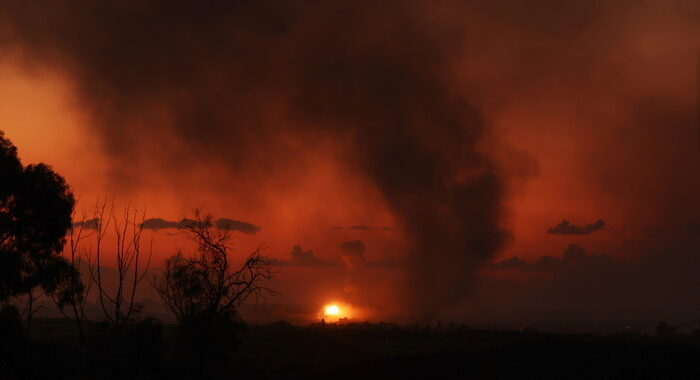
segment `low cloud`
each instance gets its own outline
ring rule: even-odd
[[[295,245],[290,253],[292,259],[291,264],[296,266],[317,267],[336,267],[341,265],[339,262],[327,260],[320,259],[315,256],[312,250],[305,250],[299,245]]]
[[[330,260],[326,260],[316,257],[312,250],[305,250],[299,245],[295,245],[290,253],[291,259],[287,260],[267,257],[268,262],[274,266],[297,266],[308,267],[331,268],[344,266],[351,270],[358,269],[362,267],[375,268],[394,268],[403,265],[403,262],[394,258],[388,258],[375,261],[368,261],[365,257],[365,246],[363,242],[359,240],[345,242],[340,245],[340,261]]]
[[[523,260],[518,257],[512,257],[508,259],[489,264],[489,268],[493,270],[503,270],[516,269],[526,271],[553,272],[566,270],[574,268],[591,267],[611,266],[613,263],[612,257],[608,254],[589,254],[582,248],[574,244],[570,244],[560,257],[544,256],[538,260],[533,262],[528,262]]]
[[[240,221],[226,218],[222,218],[216,221],[216,227],[222,230],[233,231],[238,231],[249,234],[254,234],[260,231],[261,228],[250,223]]]
[[[97,229],[98,224],[99,226],[100,219],[98,218],[92,218],[94,219],[89,219],[72,223],[72,227],[75,228],[94,229],[92,230]]]
[[[162,229],[172,229],[184,227],[179,223],[181,222],[168,221],[161,218],[151,218],[144,221],[141,226],[145,229],[159,230]]]
[[[594,223],[590,223],[583,226],[578,226],[570,223],[569,221],[565,220],[555,226],[548,229],[547,233],[551,234],[574,235],[580,235],[589,234],[596,231],[604,229],[605,223],[602,219],[600,219]]]
[[[260,231],[261,227],[249,223],[227,218],[220,218],[213,223],[215,227],[221,230],[232,231],[236,231],[248,234],[254,234]],[[185,218],[179,221],[170,221],[160,218],[153,218],[145,220],[142,224],[142,228],[156,231],[166,229],[178,229],[195,224],[195,220]]]

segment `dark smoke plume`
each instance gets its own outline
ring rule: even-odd
[[[493,161],[479,151],[486,127],[480,114],[453,85],[453,65],[460,57],[462,23],[445,16],[449,2],[391,1],[231,1],[196,4],[183,1],[119,1],[85,2],[68,0],[47,5],[13,1],[4,2],[0,14],[7,34],[2,40],[19,47],[30,62],[63,70],[72,78],[84,107],[90,111],[105,150],[115,159],[114,178],[127,180],[136,163],[156,150],[164,171],[180,172],[185,167],[216,161],[234,173],[255,180],[283,158],[290,165],[301,164],[283,138],[290,135],[311,144],[321,137],[350,143],[342,153],[355,171],[377,188],[396,221],[396,225],[408,238],[406,299],[409,307],[423,314],[464,297],[475,271],[503,247],[507,235],[500,225],[505,185]],[[177,139],[177,145],[161,141],[164,135]]]
[[[362,289],[361,285],[357,278],[358,277],[358,273],[366,263],[365,256],[365,244],[359,240],[350,241],[340,244],[340,257],[347,270],[345,285],[344,289],[346,293],[357,293]]]

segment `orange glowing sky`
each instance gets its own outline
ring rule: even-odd
[[[440,159],[424,161],[444,166],[466,149],[488,158],[489,170],[505,182],[505,213],[497,219],[513,236],[491,261],[517,256],[530,262],[546,255],[558,257],[569,244],[577,244],[589,252],[610,254],[617,260],[630,263],[648,254],[697,247],[697,236],[684,233],[697,225],[700,208],[700,123],[698,119],[698,36],[700,32],[700,8],[686,0],[634,4],[542,3],[534,10],[516,2],[469,4],[447,0],[440,2],[405,2],[398,11],[390,5],[356,5],[347,16],[329,24],[328,14],[340,14],[334,2],[310,12],[280,8],[281,28],[273,34],[267,27],[269,9],[259,3],[227,15],[203,6],[198,24],[187,9],[173,7],[166,17],[148,7],[118,4],[115,14],[92,9],[101,18],[83,17],[88,13],[14,7],[0,10],[0,20],[17,21],[0,58],[0,128],[14,142],[24,163],[46,162],[65,177],[81,200],[78,209],[90,207],[98,197],[111,197],[147,209],[148,216],[178,221],[196,208],[263,227],[257,235],[234,234],[236,249],[243,253],[266,246],[266,255],[285,261],[297,243],[321,259],[338,261],[341,242],[362,240],[367,261],[403,258],[412,236],[398,224],[411,220],[412,234],[420,235],[421,208],[402,216],[401,187],[392,182],[392,172],[372,166],[377,158],[394,159],[380,154],[392,139],[374,141],[377,124],[395,134],[407,125],[420,131],[408,139]],[[340,268],[299,268],[293,276],[284,267],[278,279],[291,296],[312,298],[320,305],[340,297],[354,276],[378,289],[388,288],[396,273],[371,276]],[[464,130],[481,132],[482,123],[468,118],[471,111],[451,98],[462,98],[483,116],[484,134],[473,148],[468,138],[450,146],[450,121],[459,120]],[[110,28],[95,36],[76,32],[75,21],[88,29],[121,23],[138,14],[133,33],[145,31],[162,50]],[[187,243],[183,235],[164,230],[153,234],[156,264]],[[603,230],[583,235],[551,235],[546,230],[564,220],[581,226],[601,219],[607,224]],[[445,171],[455,183],[485,168],[476,165]],[[472,203],[459,217],[482,217],[481,202]],[[149,32],[155,23],[172,34],[163,42]],[[387,81],[388,93],[379,82],[395,70],[403,81]],[[408,108],[434,100],[428,94],[446,97],[413,113]],[[421,185],[408,182],[408,196],[423,194]],[[387,226],[391,229],[355,230],[352,225]],[[479,223],[459,219],[469,235]],[[496,190],[499,203],[486,211],[496,216],[501,205],[500,190]],[[484,263],[458,260],[468,271]],[[301,291],[292,290],[313,282],[327,285]],[[308,67],[331,68],[331,79]],[[487,205],[489,192],[471,183]],[[427,215],[440,218],[439,200]],[[396,22],[385,27],[383,17],[396,17]],[[436,254],[420,252],[427,264]],[[406,44],[404,32],[418,39]],[[120,48],[103,48],[105,40]],[[358,140],[374,149],[368,154]],[[243,154],[227,154],[237,146]],[[182,57],[181,65],[165,66]],[[383,301],[364,299],[378,307]],[[296,103],[299,93],[309,98]],[[448,229],[442,224],[432,232]]]
[[[672,215],[660,215],[655,207],[646,208],[641,205],[656,198],[664,203],[668,189],[656,181],[656,170],[672,171],[673,165],[694,165],[692,147],[673,147],[679,141],[694,141],[695,125],[674,125],[666,146],[653,146],[649,136],[634,137],[628,110],[637,99],[629,92],[640,86],[672,100],[670,107],[692,111],[695,100],[693,55],[681,46],[667,46],[643,36],[637,44],[629,47],[646,64],[631,68],[630,76],[615,83],[602,83],[596,91],[583,87],[581,94],[560,93],[556,84],[551,85],[551,96],[543,95],[538,98],[519,98],[519,92],[502,98],[509,107],[495,107],[487,116],[501,139],[530,154],[533,168],[515,168],[527,172],[511,193],[512,211],[509,218],[515,238],[502,257],[515,254],[533,258],[546,254],[556,255],[569,242],[581,243],[592,250],[613,252],[618,255],[630,254],[629,244],[644,234],[639,229],[664,227]],[[243,195],[236,189],[212,189],[205,186],[175,187],[171,179],[157,176],[156,171],[141,170],[140,183],[114,190],[109,180],[110,163],[86,125],[90,120],[76,104],[70,80],[59,73],[41,69],[27,70],[13,59],[5,59],[0,66],[3,85],[0,89],[0,125],[17,146],[24,163],[47,162],[67,178],[85,208],[98,196],[113,196],[147,206],[149,216],[176,220],[187,215],[191,209],[202,206],[220,216],[228,216],[262,225],[262,232],[253,237],[239,237],[242,247],[267,246],[274,255],[284,258],[292,245],[299,244],[313,249],[322,257],[333,258],[339,241],[362,238],[369,246],[368,253],[377,259],[394,256],[401,237],[399,231],[361,232],[330,228],[360,224],[380,226],[392,225],[392,219],[374,190],[358,179],[344,174],[343,165],[332,157],[333,141],[309,151],[315,165],[289,175],[296,177],[285,186],[256,186],[243,181]],[[605,219],[610,229],[590,236],[547,236],[545,230],[565,218],[580,225],[599,219]],[[221,175],[213,165],[186,176],[199,184]],[[623,186],[614,191],[604,181],[629,181],[631,188],[644,187],[644,192],[630,193]],[[249,202],[244,193],[252,187],[263,193],[263,204]],[[688,180],[686,189],[674,187],[673,191],[685,194],[696,191],[697,181]],[[654,59],[651,53],[663,48],[671,57],[667,60]],[[523,164],[506,152],[504,156],[516,166]],[[169,248],[168,237],[162,236],[155,241]],[[645,82],[635,82],[642,76]]]

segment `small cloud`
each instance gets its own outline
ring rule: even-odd
[[[605,227],[605,222],[601,219],[596,222],[587,224],[584,226],[579,226],[572,224],[568,221],[564,220],[557,225],[548,229],[547,233],[551,234],[574,235],[580,235],[589,234],[595,231],[601,230]]]
[[[76,222],[72,223],[72,227],[75,228],[79,228],[81,227],[85,229],[97,229],[98,225],[99,225],[100,219],[98,218],[92,218],[94,219],[90,219]]]
[[[144,222],[141,225],[142,228],[156,230],[174,228],[178,228],[182,227],[178,222],[168,221],[161,218],[153,218],[142,221]]]
[[[300,245],[296,245],[290,253],[292,257],[292,261],[293,265],[311,267],[333,267],[338,266],[341,264],[335,261],[330,261],[316,258],[312,250],[304,251]]]
[[[516,269],[526,271],[552,272],[583,267],[588,268],[609,266],[613,264],[611,256],[607,254],[589,254],[582,248],[571,243],[563,253],[561,258],[549,256],[544,256],[534,262],[527,262],[517,257],[512,257],[508,259],[492,263],[488,267],[493,270],[503,270]]]
[[[242,232],[248,234],[254,234],[260,231],[261,229],[260,227],[253,224],[232,219],[222,218],[216,221],[216,227],[222,230],[233,231],[237,231]]]
[[[517,257],[511,257],[510,259],[503,260],[490,264],[489,268],[496,270],[523,269],[529,269],[530,264]]]
[[[145,229],[148,229],[156,231],[164,229],[178,229],[196,225],[197,221],[191,219],[185,218],[179,221],[180,222],[166,220],[161,218],[151,218],[144,221],[141,226]],[[248,234],[256,234],[261,228],[250,223],[240,221],[226,218],[222,218],[217,220],[214,224],[215,227],[221,230],[232,231],[237,231]]]

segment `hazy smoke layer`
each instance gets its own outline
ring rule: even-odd
[[[581,146],[582,153],[561,166],[575,172],[587,186],[576,194],[590,192],[628,222],[639,219],[641,224],[685,224],[697,217],[697,123],[693,109],[700,7],[691,0],[598,2],[584,1],[322,1],[227,1],[194,6],[185,1],[64,1],[38,5],[9,0],[0,5],[0,41],[19,48],[32,63],[60,69],[72,78],[84,107],[92,113],[94,128],[114,162],[114,183],[127,183],[146,158],[174,178],[187,169],[213,164],[224,166],[233,177],[270,187],[265,181],[305,168],[305,150],[331,140],[334,154],[348,162],[348,171],[377,189],[395,220],[390,224],[407,237],[405,300],[420,316],[450,304],[468,290],[475,271],[502,247],[508,234],[502,229],[505,178],[491,157],[482,153],[489,130],[470,100],[475,99],[506,125],[510,119],[532,124],[521,137],[555,135],[546,145],[535,144],[539,156],[548,158],[550,176],[564,176],[562,168],[551,165],[577,149],[553,150],[558,146]],[[519,155],[514,166],[527,164]],[[549,115],[558,116],[548,126]]]
[[[499,226],[503,185],[491,161],[476,150],[485,128],[478,112],[450,87],[459,39],[459,24],[442,19],[444,4],[426,8],[422,1],[343,2],[326,0],[298,2],[278,1],[226,1],[191,6],[191,2],[169,1],[57,2],[55,7],[12,2],[3,9],[12,37],[30,58],[68,70],[77,84],[81,99],[94,116],[94,126],[110,154],[120,160],[115,175],[128,177],[130,165],[155,150],[173,149],[173,155],[164,161],[174,170],[199,162],[199,156],[229,165],[232,171],[245,167],[250,175],[282,159],[294,163],[295,150],[286,151],[281,137],[302,139],[313,145],[316,139],[328,137],[348,142],[341,152],[355,170],[377,187],[410,241],[409,262],[413,264],[406,296],[417,310],[431,309],[461,296],[475,270],[503,245],[504,233]],[[179,143],[171,146],[166,143],[174,137]]]

